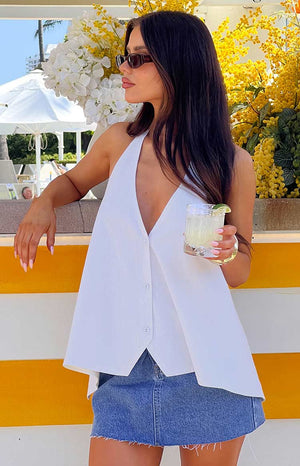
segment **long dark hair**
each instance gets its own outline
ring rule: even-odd
[[[215,204],[227,202],[232,180],[235,153],[235,149],[231,134],[227,100],[223,78],[212,38],[203,21],[192,15],[176,11],[159,11],[130,20],[127,27],[125,42],[125,55],[129,54],[126,49],[133,28],[139,26],[145,44],[162,80],[165,91],[165,97],[153,130],[153,146],[163,172],[169,178],[170,169],[182,183],[197,194],[207,202]],[[154,110],[151,103],[145,102],[135,120],[128,125],[127,131],[130,136],[137,136],[149,129],[154,117]],[[175,157],[179,157],[182,166],[188,178],[186,182],[178,169]],[[241,235],[237,234],[242,243],[250,245]],[[161,152],[163,147],[167,155]]]

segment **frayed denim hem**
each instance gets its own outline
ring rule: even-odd
[[[195,445],[180,445],[182,448],[190,450],[196,450],[196,453],[198,457],[199,455],[198,450],[200,447],[201,451],[205,448],[209,449],[208,448],[212,445],[213,445],[213,450],[211,451],[215,451],[218,445],[220,450],[222,449],[222,445],[221,441],[216,443],[201,444]]]
[[[196,450],[197,457],[199,455],[198,451],[199,447],[202,451],[205,447],[207,449],[211,446],[213,446],[213,451],[215,451],[219,444],[219,449],[222,449],[222,445],[221,441],[216,443],[201,444],[191,445],[172,445],[175,446],[179,446],[185,449],[194,450]],[[157,447],[164,448],[164,446],[159,445],[147,444],[134,441],[123,440],[112,438],[102,436],[92,435],[90,437],[91,439],[96,438],[101,438],[105,440],[116,440],[120,442],[126,442],[130,444],[128,445],[141,445],[149,447],[147,448],[153,447]],[[165,445],[168,446],[170,445]]]
[[[123,440],[118,439],[114,438],[105,437],[103,436],[91,435],[90,437],[91,439],[96,438],[101,438],[105,440],[116,440],[120,442],[126,442],[130,444],[128,445],[142,445],[150,447],[158,447],[163,448],[162,446],[149,444],[141,443],[135,441]]]

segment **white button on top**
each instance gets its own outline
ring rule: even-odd
[[[145,286],[146,289],[150,289],[150,285],[148,282]]]
[[[149,328],[151,327],[145,327],[144,330],[145,333],[149,333],[151,329]]]

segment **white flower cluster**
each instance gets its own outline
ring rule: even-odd
[[[105,56],[98,58],[93,55],[87,50],[86,45],[95,46],[83,28],[84,23],[92,27],[98,18],[94,10],[88,13],[86,11],[81,19],[74,19],[68,30],[66,41],[60,44],[52,51],[48,60],[43,65],[46,87],[54,90],[57,96],[64,96],[80,105],[83,109],[88,123],[101,122],[102,127],[105,128],[113,123],[133,119],[141,106],[126,103],[122,86],[121,75],[111,74],[110,78],[102,78],[104,74],[104,68],[110,68],[111,64],[109,58]],[[119,29],[118,34],[123,35],[123,30]]]
[[[124,91],[121,86],[122,86],[121,76],[117,74],[111,74],[109,79],[105,78],[101,80],[101,85],[91,91],[90,95],[86,101],[84,109],[85,113],[88,118],[88,122],[101,121],[105,120],[108,126],[117,122],[130,120],[135,116],[140,106],[128,104],[124,97]]]

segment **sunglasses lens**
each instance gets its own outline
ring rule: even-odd
[[[125,57],[121,55],[117,55],[116,58],[116,64],[118,68],[124,63],[126,58]]]
[[[142,63],[141,56],[137,54],[132,54],[134,55],[128,55],[127,60],[128,58],[128,63],[131,68],[138,68]]]
[[[146,60],[146,62],[148,62],[150,57],[149,56],[145,56],[138,54],[129,54],[127,55],[117,55],[115,59],[116,59],[116,64],[118,68],[126,61],[131,68],[137,68],[144,64]]]

